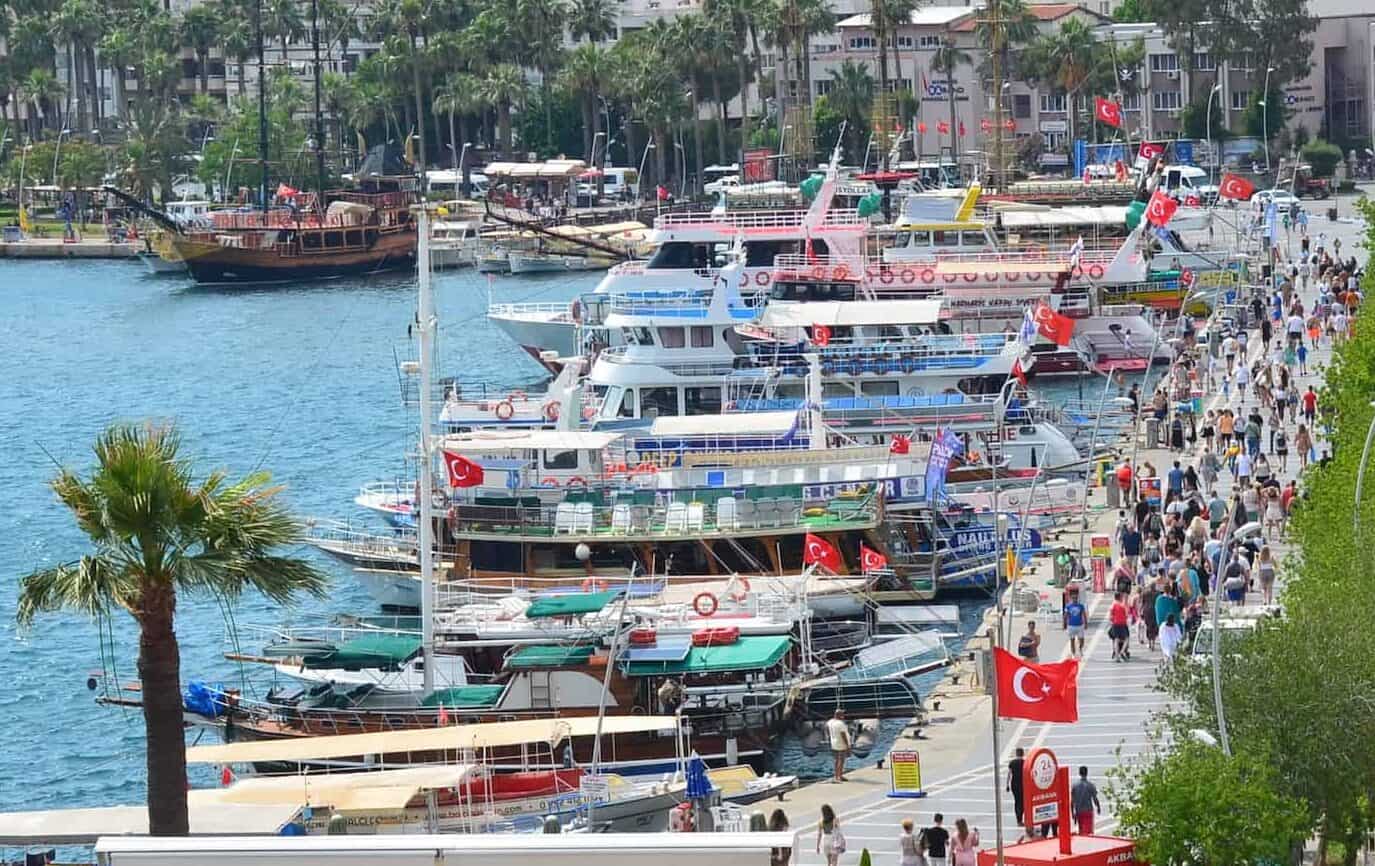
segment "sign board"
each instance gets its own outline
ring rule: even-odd
[[[1024,814],[1028,835],[1035,836],[1039,826],[1052,822],[1058,825],[1058,832],[1062,854],[1070,854],[1069,843],[1071,832],[1069,789],[1069,769],[1060,766],[1054,753],[1050,749],[1039,748],[1032,751],[1024,760],[1023,767]]]
[[[1137,479],[1138,489],[1138,497],[1150,505],[1159,508],[1163,502],[1163,490],[1162,479],[1158,476]]]
[[[774,153],[768,149],[755,149],[745,151],[742,179],[743,183],[756,183],[774,180],[774,162],[771,158]]]
[[[889,753],[890,771],[890,797],[913,798],[925,797],[926,793],[922,789],[919,752],[913,751],[894,751]]]
[[[1038,123],[1039,131],[1049,133],[1066,133],[1068,130],[1068,124],[1066,120],[1043,120]]]
[[[963,442],[952,429],[946,427],[938,431],[932,443],[928,459],[925,483],[928,501],[935,501],[944,490],[946,474],[951,459],[963,453]]]
[[[1090,546],[1091,556],[1109,558],[1111,557],[1111,540],[1109,536],[1096,535],[1090,537]]]
[[[606,775],[588,773],[582,776],[579,783],[580,792],[589,802],[600,803],[610,802],[610,780]]]

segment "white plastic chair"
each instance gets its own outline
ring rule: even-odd
[[[682,534],[687,532],[687,503],[673,502],[667,506],[665,525],[665,532]]]
[[[611,528],[613,533],[626,534],[630,532],[632,523],[631,516],[631,505],[628,503],[618,503],[613,507]]]
[[[723,531],[730,530],[738,530],[740,526],[737,513],[737,504],[734,497],[722,497],[717,500],[716,507],[716,522],[718,529]]]
[[[571,534],[574,530],[574,517],[575,505],[570,502],[560,502],[557,506],[555,516],[555,525],[554,530],[556,535],[561,534]]]
[[[686,518],[687,530],[695,532],[703,532],[705,528],[705,505],[700,502],[692,502],[687,505],[686,514]]]
[[[756,504],[753,500],[745,499],[737,501],[735,508],[736,512],[736,529],[742,529],[753,528],[757,526],[757,511]]]
[[[594,530],[594,505],[590,502],[576,503],[573,524],[573,534],[592,534]]]

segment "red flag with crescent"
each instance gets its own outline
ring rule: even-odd
[[[460,455],[447,451],[441,451],[447,469],[449,486],[459,488],[473,487],[482,484],[484,477],[483,469],[479,464]]]
[[[1218,194],[1220,198],[1234,199],[1240,201],[1247,201],[1254,195],[1255,189],[1254,185],[1243,177],[1230,173],[1223,176],[1219,184]]]
[[[1121,110],[1120,104],[1101,97],[1095,97],[1095,118],[1100,121],[1116,128],[1120,128],[1122,123]]]
[[[1138,155],[1139,157],[1148,161],[1164,154],[1165,150],[1165,143],[1143,141],[1139,146]]]
[[[1032,315],[1040,334],[1060,346],[1067,346],[1071,341],[1074,328],[1074,321],[1070,317],[1062,315],[1054,311],[1046,301],[1040,301]]]
[[[1028,381],[1020,359],[1015,360],[1011,370],[1011,376],[1017,380],[1022,387],[1027,387]]]
[[[892,437],[890,444],[890,453],[896,455],[906,455],[910,453],[911,440],[907,435],[897,434]]]
[[[805,535],[804,543],[803,560],[804,564],[819,564],[834,573],[839,573],[842,569],[842,562],[839,553],[833,545],[818,536],[809,533]]]
[[[999,717],[1025,719],[1034,721],[1072,723],[1077,721],[1077,680],[1079,661],[1074,659],[1042,664],[1027,662],[1001,648],[993,648]]]
[[[960,136],[965,136],[967,135],[965,123],[961,119],[958,124],[958,128]]]
[[[887,567],[887,560],[884,555],[876,551],[861,543],[860,548],[860,556],[862,571],[865,573],[882,570]]]
[[[814,324],[812,327],[812,341],[816,346],[823,347],[828,346],[831,340],[832,334],[831,330],[828,326],[820,324]]]
[[[925,134],[928,129],[927,125],[923,120],[922,122],[918,122],[917,126],[919,134]]]
[[[1180,206],[1176,200],[1166,194],[1158,188],[1152,195],[1147,205],[1145,215],[1148,222],[1161,227],[1166,225]]]
[[[942,120],[937,122],[937,129],[939,134],[944,135],[950,133],[950,124],[946,121]]]

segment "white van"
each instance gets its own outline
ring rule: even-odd
[[[637,169],[622,167],[605,167],[604,171],[603,188],[603,196],[608,199],[620,199],[628,195],[633,198],[639,194],[639,178]],[[585,173],[577,185],[577,193],[579,197],[590,197],[597,194],[597,178]]]
[[[1181,200],[1193,195],[1197,197],[1201,203],[1206,205],[1215,202],[1217,197],[1217,187],[1209,182],[1209,175],[1204,169],[1193,166],[1181,165],[1171,165],[1166,168],[1161,182],[1166,192]]]

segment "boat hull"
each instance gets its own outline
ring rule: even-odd
[[[293,255],[283,255],[274,250],[227,247],[200,238],[179,238],[173,242],[192,277],[201,284],[261,284],[318,280],[360,275],[414,267],[416,259],[416,237],[414,231],[400,231],[381,235],[368,248]]]

